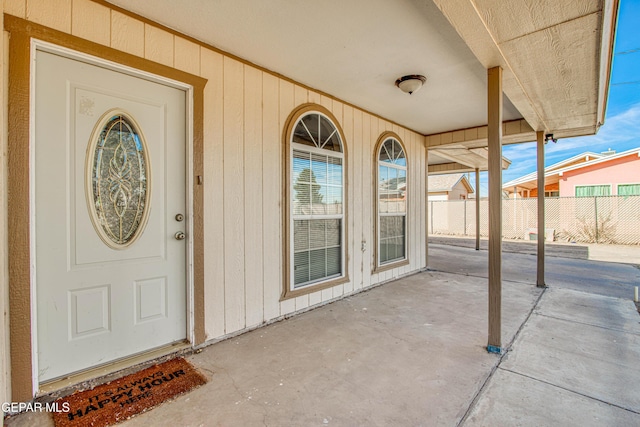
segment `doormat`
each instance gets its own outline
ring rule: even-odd
[[[207,382],[206,378],[183,358],[176,358],[99,386],[93,389],[75,393],[69,396],[57,400],[57,408],[68,408],[68,412],[54,412],[54,420],[56,427],[93,426],[98,427],[109,426],[127,419],[135,415],[146,411],[169,399],[186,392]]]

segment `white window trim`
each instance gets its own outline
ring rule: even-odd
[[[615,196],[619,195],[619,188],[622,184],[622,186],[627,185],[640,185],[640,182],[620,182],[622,183],[617,183],[615,186],[616,192]]]
[[[288,183],[289,198],[291,203],[293,192],[293,152],[298,151],[341,159],[342,171],[342,187],[343,193],[342,214],[316,215],[294,215],[291,204],[289,206],[289,250],[287,255],[289,263],[289,273],[288,288],[290,292],[295,292],[317,286],[323,283],[346,277],[347,266],[346,265],[346,204],[345,192],[346,184],[346,169],[344,152],[345,150],[343,137],[335,121],[321,112],[316,110],[312,110],[299,116],[293,124],[292,130],[288,136],[289,142],[288,165],[290,179]],[[341,273],[305,283],[295,287],[294,256],[295,258],[294,241],[294,221],[299,220],[320,220],[323,219],[341,219],[340,236],[341,242],[340,246],[341,250]],[[317,114],[322,116],[331,122],[339,136],[342,150],[341,152],[324,149],[304,144],[296,143],[292,141],[293,131],[302,118],[312,114]]]
[[[403,265],[409,263],[408,243],[409,233],[408,214],[409,210],[410,198],[407,192],[407,198],[405,206],[405,212],[401,213],[381,213],[379,207],[379,169],[381,165],[406,171],[405,172],[407,185],[407,190],[409,187],[409,157],[406,149],[400,138],[392,132],[385,132],[379,137],[376,145],[375,158],[375,198],[374,202],[376,218],[376,231],[375,242],[376,246],[375,267],[374,271],[381,271]],[[380,233],[381,229],[380,224],[380,217],[384,216],[391,217],[397,217],[401,216],[405,218],[404,241],[404,257],[382,262],[380,260],[380,248],[381,240]],[[390,163],[380,162],[380,154],[383,148],[385,142],[390,139],[395,140],[402,148],[405,156],[406,166],[401,166]]]

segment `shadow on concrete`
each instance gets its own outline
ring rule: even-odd
[[[589,246],[585,245],[573,244],[545,243],[545,248],[546,256],[551,257],[558,257],[589,260]],[[537,242],[533,241],[503,241],[503,252],[533,255],[537,255]],[[476,242],[475,238],[465,238],[438,236],[429,236],[429,244],[439,244],[471,248],[475,248]],[[488,250],[488,240],[480,239],[480,250]]]
[[[634,287],[640,285],[640,269],[634,264],[579,258],[581,250],[577,250],[574,257],[562,256],[568,251],[552,252],[552,245],[547,245],[545,251],[545,283],[549,286],[554,286],[607,296],[632,300],[634,296]],[[488,249],[475,250],[475,239],[441,238],[433,239],[429,238],[428,267],[433,270],[478,277],[488,277]],[[537,280],[537,254],[524,251],[528,249],[527,243],[509,243],[513,251],[503,250],[502,261],[502,280],[530,284],[535,284]],[[473,241],[473,247],[466,246],[465,240]],[[633,247],[629,250],[639,252],[640,248]],[[615,255],[611,254],[607,259],[613,259]],[[620,258],[625,256],[621,253]]]

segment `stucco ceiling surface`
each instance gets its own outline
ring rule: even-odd
[[[433,134],[487,124],[487,67],[502,66],[504,70],[504,121],[525,118],[535,130],[557,131],[561,135],[594,133],[603,119],[609,62],[601,60],[610,52],[607,18],[611,22],[613,0],[519,0],[314,0],[158,0],[148,1],[108,0],[115,4],[255,64],[338,98],[424,134]],[[401,92],[393,83],[405,74],[424,74],[428,79],[421,90],[411,95]]]
[[[614,0],[520,0],[516,1],[494,0],[433,0],[443,12],[484,67],[501,66],[504,70],[504,92],[534,130],[549,131],[560,137],[594,134],[604,121],[605,109],[611,66],[611,59],[618,1]]]

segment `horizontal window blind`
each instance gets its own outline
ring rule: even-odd
[[[340,275],[342,270],[341,241],[341,219],[321,220],[294,220],[294,288],[323,279]]]
[[[405,216],[380,216],[380,263],[384,263],[393,260],[405,258]]]

